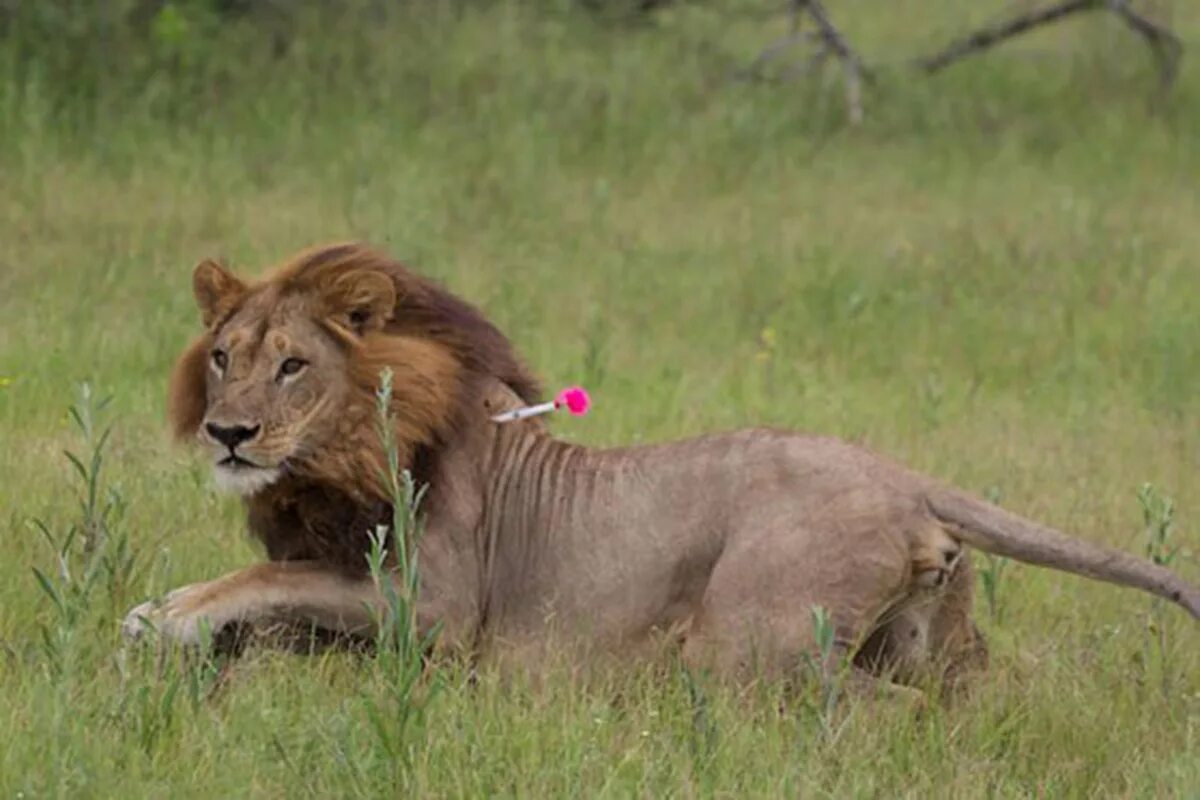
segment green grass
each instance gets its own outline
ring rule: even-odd
[[[838,86],[745,84],[729,80],[776,28],[714,6],[670,12],[654,25],[595,20],[561,6],[541,15],[514,3],[462,10],[446,3],[367,25],[357,16],[299,24],[295,48],[272,61],[246,26],[233,26],[186,75],[153,65],[94,74],[92,83],[59,84],[50,66],[16,67],[11,40],[0,54],[0,551],[0,796],[620,796],[1194,796],[1200,789],[1200,635],[1183,613],[1129,591],[1013,564],[1000,574],[995,621],[981,592],[977,609],[996,663],[968,701],[916,715],[901,704],[842,705],[831,737],[805,702],[780,707],[774,686],[739,694],[703,683],[694,693],[668,660],[592,677],[509,684],[450,666],[411,744],[412,770],[388,757],[368,717],[393,696],[376,663],[342,654],[310,659],[255,650],[209,695],[212,674],[120,649],[119,617],[146,596],[259,559],[234,499],[214,494],[201,460],[168,444],[163,416],[165,378],[173,358],[199,325],[188,288],[193,263],[216,254],[253,273],[315,241],[353,237],[378,243],[487,309],[552,386],[581,380],[595,396],[592,416],[556,423],[563,436],[599,445],[660,440],[742,425],[775,424],[848,436],[1048,523],[1139,553],[1149,541],[1137,492],[1146,481],[1175,502],[1176,569],[1200,581],[1200,270],[1199,13],[1175,3],[1174,23],[1191,50],[1167,104],[1151,112],[1152,65],[1140,42],[1102,15],[1065,24],[927,80],[905,73],[898,61],[1012,5],[934,1],[835,11],[880,73],[861,129],[846,129]],[[130,581],[99,580],[73,624],[66,625],[31,571],[54,572],[54,555],[30,520],[62,533],[80,514],[64,448],[83,451],[67,413],[82,380],[113,396],[106,479],[126,501],[109,525],[128,535],[136,568]],[[64,641],[60,662],[46,656],[42,627]]]

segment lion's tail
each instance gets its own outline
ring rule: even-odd
[[[983,551],[1104,581],[1141,589],[1180,604],[1195,618],[1200,619],[1200,591],[1166,568],[1119,551],[1074,538],[1054,529],[1038,524],[963,493],[947,489],[930,491],[926,497],[930,509],[937,519],[954,527],[956,535],[966,543]]]

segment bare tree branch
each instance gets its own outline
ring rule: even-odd
[[[750,78],[764,78],[764,68],[770,63],[781,58],[798,45],[812,41],[816,37],[816,33],[812,31],[804,32],[794,31],[765,47],[754,60],[741,71],[740,76]],[[822,42],[814,48],[814,53],[804,60],[805,62],[827,51]]]
[[[1167,28],[1146,18],[1131,9],[1127,0],[1066,0],[1057,4],[1027,12],[999,23],[981,29],[953,43],[938,53],[918,60],[917,65],[928,73],[935,73],[960,60],[1030,30],[1052,23],[1072,14],[1085,11],[1108,10],[1120,17],[1128,26],[1144,38],[1152,49],[1159,64],[1160,76],[1164,86],[1169,86],[1176,76],[1183,49],[1180,40]]]
[[[1181,40],[1169,29],[1164,26],[1136,13],[1125,0],[1111,0],[1110,9],[1116,14],[1132,29],[1144,37],[1158,60],[1162,84],[1164,88],[1171,87],[1178,73],[1179,63],[1183,54],[1183,46]]]
[[[780,58],[798,45],[813,43],[812,52],[785,71],[790,78],[816,69],[823,65],[828,56],[832,55],[840,61],[845,75],[846,104],[850,121],[854,124],[861,123],[863,116],[861,92],[862,83],[870,77],[861,59],[831,20],[821,0],[792,0],[789,4],[790,32],[764,49],[743,72],[744,77],[763,77],[763,69],[767,64]],[[815,23],[817,30],[804,32],[801,28],[806,18]]]
[[[816,22],[825,43],[841,62],[845,73],[846,85],[846,101],[851,124],[860,124],[863,118],[861,95],[861,87],[866,71],[861,60],[831,21],[820,0],[796,0],[797,4],[805,7],[810,15]]]
[[[1110,11],[1147,42],[1157,60],[1162,86],[1168,88],[1177,76],[1184,46],[1176,34],[1162,24],[1152,21],[1132,8],[1129,0],[1060,0],[1054,4],[1026,12],[982,28],[950,44],[935,54],[917,59],[914,64],[926,73],[936,73],[957,62],[1024,33],[1081,12]],[[742,73],[743,77],[764,78],[764,69],[769,63],[785,58],[796,48],[803,48],[806,53],[780,72],[785,77],[793,77],[819,69],[831,55],[839,61],[844,73],[847,112],[851,123],[857,124],[863,120],[862,86],[871,76],[861,59],[832,21],[821,0],[789,0],[790,33],[767,46]],[[806,20],[815,23],[815,30],[801,31]]]
[[[934,73],[961,59],[1037,27],[1053,22],[1073,13],[1094,9],[1103,5],[1106,0],[1069,0],[1057,5],[1028,12],[1003,22],[983,28],[953,43],[937,54],[917,60],[918,65],[927,72]]]

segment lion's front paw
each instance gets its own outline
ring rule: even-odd
[[[170,592],[161,602],[152,600],[136,606],[124,618],[121,628],[123,637],[130,642],[151,635],[186,646],[199,645],[205,636],[205,630],[210,634],[216,631],[219,624],[194,601],[195,587],[184,587]]]

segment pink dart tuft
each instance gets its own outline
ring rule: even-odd
[[[565,406],[572,415],[580,416],[586,414],[590,407],[590,397],[584,388],[575,386],[564,389],[558,394],[555,400],[556,406],[560,407]]]

